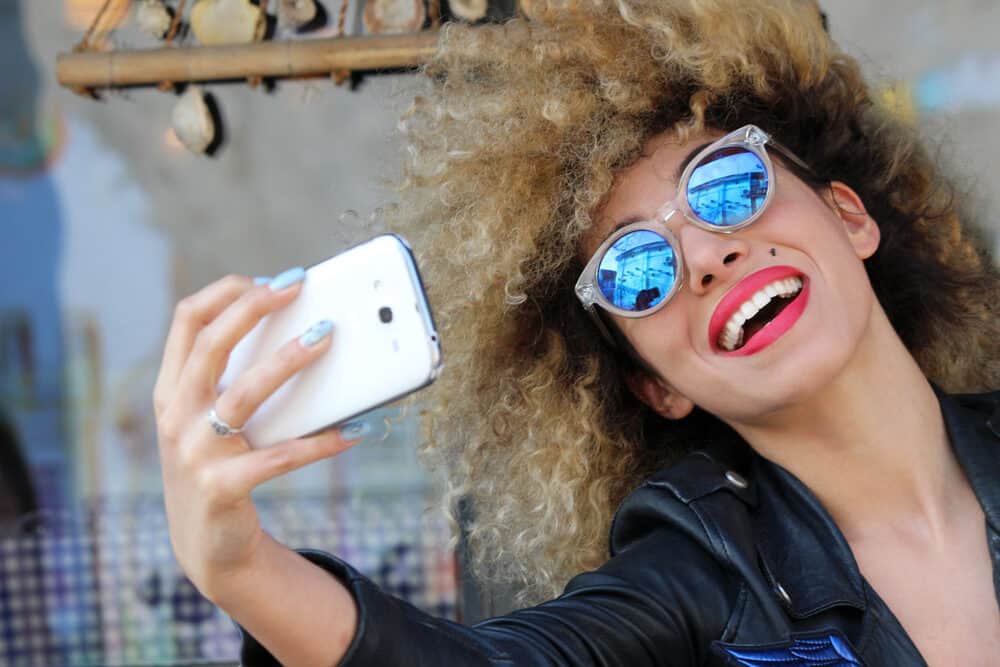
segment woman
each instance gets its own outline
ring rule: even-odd
[[[332,555],[291,552],[261,531],[249,492],[265,480],[345,449],[355,442],[336,431],[259,452],[209,429],[206,411],[238,427],[274,388],[337,342],[289,343],[280,356],[216,396],[215,386],[229,350],[263,316],[294,300],[301,270],[279,276],[270,288],[230,276],[179,303],[155,392],[167,508],[175,554],[192,581],[247,630],[243,664],[568,665],[708,665],[745,664],[988,665],[1000,651],[1000,621],[991,563],[1000,559],[1000,500],[997,395],[952,397],[939,390],[984,391],[998,385],[998,276],[957,210],[958,201],[909,130],[875,105],[855,63],[829,42],[813,5],[799,1],[656,0],[580,6],[496,28],[447,30],[405,125],[411,149],[397,224],[421,249],[451,368],[438,383],[429,458],[450,473],[449,499],[467,498],[474,516],[468,535],[480,577],[520,588],[524,604],[559,598],[468,629],[429,617],[383,594]]]

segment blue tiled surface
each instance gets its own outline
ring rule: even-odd
[[[74,514],[45,513],[19,525],[5,525],[0,534],[0,665],[15,667],[73,667],[95,665],[186,665],[210,662],[230,664],[238,654],[238,636],[228,617],[202,597],[181,572],[172,555],[163,508],[158,497],[125,501],[99,501]],[[324,549],[346,558],[388,590],[437,615],[454,618],[456,589],[453,554],[446,548],[447,530],[443,520],[425,518],[425,499],[415,496],[386,496],[357,502],[320,497],[257,501],[264,527],[288,546]]]

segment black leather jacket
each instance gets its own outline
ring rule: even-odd
[[[862,576],[845,539],[816,497],[793,475],[742,446],[697,451],[646,481],[619,508],[611,529],[611,559],[598,570],[576,576],[558,599],[469,627],[435,618],[383,593],[346,563],[319,551],[301,553],[346,582],[360,609],[358,631],[342,665],[466,666],[617,665],[629,666],[821,665],[909,667],[926,664],[896,618]],[[939,396],[951,444],[984,510],[996,592],[1000,590],[1000,391],[982,395]],[[245,634],[241,658],[246,667],[277,663],[252,637]]]

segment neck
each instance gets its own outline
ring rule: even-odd
[[[880,307],[874,309],[870,333],[837,379],[806,400],[750,424],[737,424],[733,427],[763,456],[787,469],[815,493],[849,541],[856,544],[868,539],[885,540],[890,532],[905,540],[942,545],[948,541],[949,517],[973,495],[949,443],[937,398],[925,377],[892,328]]]

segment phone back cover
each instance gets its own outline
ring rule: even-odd
[[[289,380],[262,404],[243,428],[247,439],[253,447],[266,447],[291,438],[299,437],[342,421],[426,385],[432,380],[438,359],[420,304],[422,297],[413,284],[405,250],[394,236],[381,236],[308,269],[300,295],[290,305],[266,318],[235,347],[219,385],[220,393],[256,359],[268,359],[287,341],[300,335],[316,322],[326,318],[334,322],[332,346],[324,355]],[[379,308],[386,306],[393,310],[393,322],[386,324],[379,319]]]

